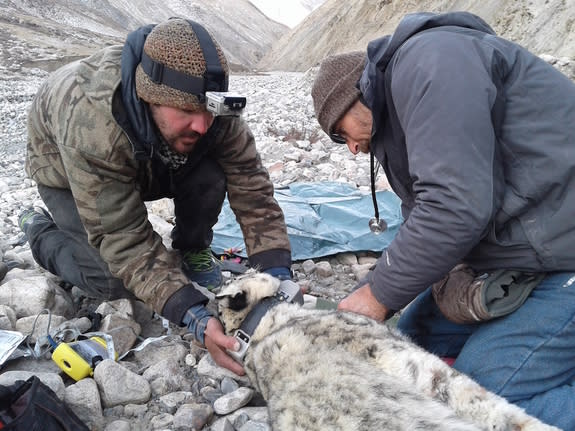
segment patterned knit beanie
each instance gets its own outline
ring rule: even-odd
[[[137,67],[135,77],[136,91],[139,97],[148,103],[168,106],[191,111],[203,109],[204,105],[202,99],[204,91],[197,91],[197,83],[202,84],[207,71],[205,53],[206,47],[202,48],[199,37],[189,21],[179,18],[172,18],[165,22],[156,25],[148,35],[144,44],[142,62]],[[221,68],[221,77],[225,78],[225,87],[208,89],[214,91],[227,91],[227,83],[229,72],[227,61],[222,50],[216,41],[199,24],[193,23],[197,31],[203,31],[207,40],[212,42],[215,49],[210,52],[206,52],[206,56],[217,54]],[[167,75],[166,70],[174,77],[171,85],[166,84],[166,79],[162,82],[162,77]],[[154,77],[158,62],[163,70]],[[142,66],[147,60],[147,67]]]
[[[332,133],[335,124],[359,98],[361,93],[356,86],[363,72],[366,62],[366,53],[362,51],[357,51],[348,53],[335,55],[328,57],[321,63],[312,88],[312,95],[316,117],[323,130],[328,134]]]

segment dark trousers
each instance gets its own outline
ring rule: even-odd
[[[32,253],[37,263],[50,272],[83,290],[88,296],[105,299],[114,299],[134,296],[126,290],[122,281],[111,274],[106,263],[100,256],[98,250],[90,245],[71,192],[67,189],[59,189],[38,185],[38,192],[52,216],[53,221],[34,222],[29,228],[27,234]],[[153,200],[165,197],[173,198],[175,209],[175,227],[172,232],[172,247],[182,251],[203,249],[210,246],[213,236],[212,228],[216,223],[224,201],[226,190],[226,182],[223,172],[217,163],[210,159],[205,158],[192,169],[183,168],[169,178],[159,178],[155,183],[156,189],[144,196],[144,200]]]

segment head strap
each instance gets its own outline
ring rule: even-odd
[[[199,40],[206,64],[206,72],[204,76],[205,82],[205,90],[202,94],[204,96],[205,91],[214,91],[224,92],[228,90],[228,78],[222,67],[216,47],[212,39],[206,29],[202,26],[194,21],[188,20]]]
[[[154,83],[159,84],[163,84],[177,90],[197,96],[202,104],[205,102],[205,91],[227,91],[228,87],[228,78],[220,62],[218,52],[214,43],[206,29],[199,24],[191,20],[187,20],[199,41],[206,64],[206,71],[203,78],[192,76],[169,67],[152,59],[142,50],[141,66],[143,70]]]

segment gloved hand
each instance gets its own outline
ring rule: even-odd
[[[227,336],[220,321],[214,317],[209,319],[205,332],[205,345],[212,358],[216,364],[229,370],[240,376],[246,374],[243,366],[229,355],[229,351],[237,351],[240,349],[240,345],[238,341],[235,337]]]
[[[199,304],[191,307],[187,310],[181,322],[187,327],[189,332],[193,335],[196,340],[203,345],[205,344],[205,331],[208,320],[214,316],[204,305]]]
[[[238,341],[233,337],[225,335],[223,327],[219,320],[203,305],[199,304],[189,308],[184,316],[182,322],[194,336],[196,340],[207,348],[214,361],[219,365],[228,369],[238,375],[245,375],[243,367],[230,356],[227,351],[232,350],[237,351],[240,347]]]
[[[281,280],[291,280],[292,276],[290,268],[284,267],[272,267],[262,271],[262,272],[266,273]]]

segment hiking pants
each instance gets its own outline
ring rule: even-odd
[[[558,272],[551,273],[536,287],[523,305],[516,311],[506,316],[482,323],[469,325],[457,325],[447,320],[441,313],[435,303],[430,288],[422,293],[406,309],[398,321],[398,328],[427,350],[442,357],[456,357],[453,367],[464,373],[486,388],[525,409],[527,413],[547,423],[565,430],[575,430],[575,273]]]
[[[98,250],[89,244],[87,234],[81,222],[71,190],[54,188],[38,185],[38,191],[54,220],[31,223],[27,233],[31,250],[35,260],[41,267],[58,276],[63,280],[83,290],[88,296],[103,299],[114,299],[134,296],[124,288],[122,281],[111,274],[106,263],[100,256]],[[168,178],[159,178],[154,182],[156,188],[143,196],[144,200],[155,200],[163,197],[174,198],[175,226],[171,235],[173,248],[183,251],[204,249],[210,246],[213,236],[212,228],[216,223],[225,198],[226,184],[224,173],[216,162],[208,158],[204,158],[192,169],[184,170]]]

